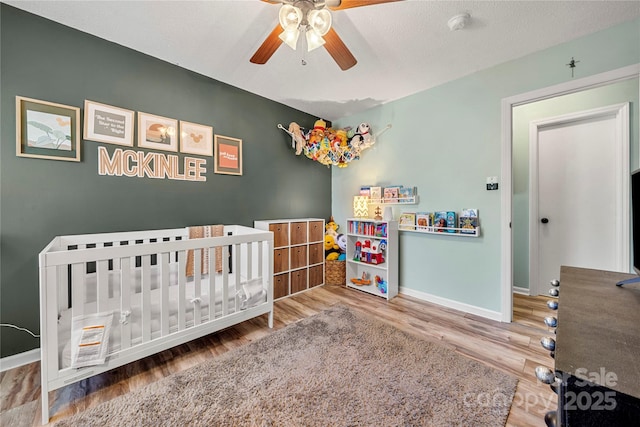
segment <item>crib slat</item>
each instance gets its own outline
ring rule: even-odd
[[[209,276],[208,287],[209,303],[208,316],[210,322],[215,318],[215,289],[216,267],[216,262],[215,249],[210,247],[210,255],[208,258],[208,266]]]
[[[151,340],[151,264],[151,255],[142,255],[141,260],[142,276],[141,291],[142,295],[141,308],[142,326],[141,324],[142,334],[142,341],[147,342]]]
[[[191,303],[193,311],[193,327],[201,323],[201,305],[200,301],[201,295],[201,274],[202,266],[201,260],[204,249],[194,249],[194,272],[193,283],[194,287],[193,292],[193,296],[191,299]]]
[[[121,295],[120,300],[120,320],[119,318],[121,329],[121,348],[124,349],[131,347],[131,290],[132,282],[131,257],[120,258],[119,264],[120,266],[120,281],[121,287],[120,291]]]
[[[186,270],[186,251],[183,250],[178,252],[178,297],[178,330],[185,330],[185,292]]]
[[[100,260],[96,262],[97,288],[97,312],[101,312],[106,311],[110,309],[109,304],[109,283],[108,260]]]
[[[223,266],[222,273],[222,315],[224,316],[228,315],[229,311],[228,303],[229,293],[229,280],[228,269]],[[223,260],[227,260],[229,255],[228,252],[228,248],[226,245],[222,247],[222,256]],[[232,271],[236,271],[235,269]]]
[[[239,255],[235,257],[235,262],[233,270],[235,272],[234,277],[235,281],[234,288],[236,295],[241,288],[242,272],[246,270],[244,270],[244,265],[242,261],[243,257],[239,254],[242,254],[241,250],[242,250],[241,244],[234,244],[233,247],[233,252]],[[234,300],[234,312],[238,312],[240,308],[237,296]]]
[[[253,257],[252,259],[253,251],[253,242],[252,244],[251,242],[244,245],[245,246],[247,251],[246,256],[246,279],[249,280],[253,278]]]
[[[161,336],[165,336],[169,334],[169,290],[170,280],[169,253],[162,253],[159,261],[160,271],[161,303]]]
[[[84,307],[86,299],[86,295],[85,266],[84,262],[77,264],[73,264],[71,268],[72,276],[72,316],[84,315]]]

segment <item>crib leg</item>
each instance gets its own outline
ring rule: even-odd
[[[273,309],[269,312],[268,323],[269,328],[273,328],[274,317],[274,313]]]
[[[41,385],[42,389],[41,397],[42,413],[42,425],[45,425],[49,423],[49,410],[48,391],[46,391],[46,385]]]

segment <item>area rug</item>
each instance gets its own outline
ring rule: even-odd
[[[425,341],[370,316],[359,313],[342,305],[337,305],[244,346],[227,352],[191,369],[166,377],[159,381],[58,422],[56,426],[305,426],[501,426],[505,424],[517,383],[515,378],[460,355],[440,345]]]

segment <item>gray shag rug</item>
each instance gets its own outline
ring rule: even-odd
[[[518,382],[515,378],[456,353],[440,345],[422,340],[372,317],[358,313],[342,305],[337,305],[244,346],[227,352],[191,369],[171,375],[145,387],[114,399],[58,422],[56,426],[333,426],[504,426]]]

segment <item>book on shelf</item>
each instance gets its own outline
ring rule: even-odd
[[[447,232],[451,233],[455,233],[458,231],[454,229],[457,228],[457,213],[453,211],[447,211],[446,214]]]
[[[447,224],[447,212],[445,211],[438,211],[434,212],[434,231],[437,232],[446,232]]]
[[[360,196],[363,196],[370,197],[370,186],[361,186],[359,193]]]
[[[398,223],[398,227],[399,229],[408,230],[415,230],[416,218],[416,213],[410,212],[403,212],[400,216]]]
[[[393,203],[397,203],[398,201],[398,196],[399,186],[392,186],[390,187],[385,187],[383,191],[383,195],[385,203],[386,202]]]
[[[459,223],[460,233],[465,234],[476,234],[476,228],[478,225],[478,216],[459,216]]]
[[[381,200],[382,198],[382,187],[378,186],[374,186],[370,187],[370,199],[375,200]]]
[[[427,212],[416,212],[416,231],[433,231],[433,213]]]
[[[412,202],[416,192],[416,187],[400,187],[398,191],[398,195],[399,203],[403,203]]]
[[[469,217],[478,217],[478,209],[472,208],[466,208],[468,209],[463,209],[460,214],[460,216]]]

